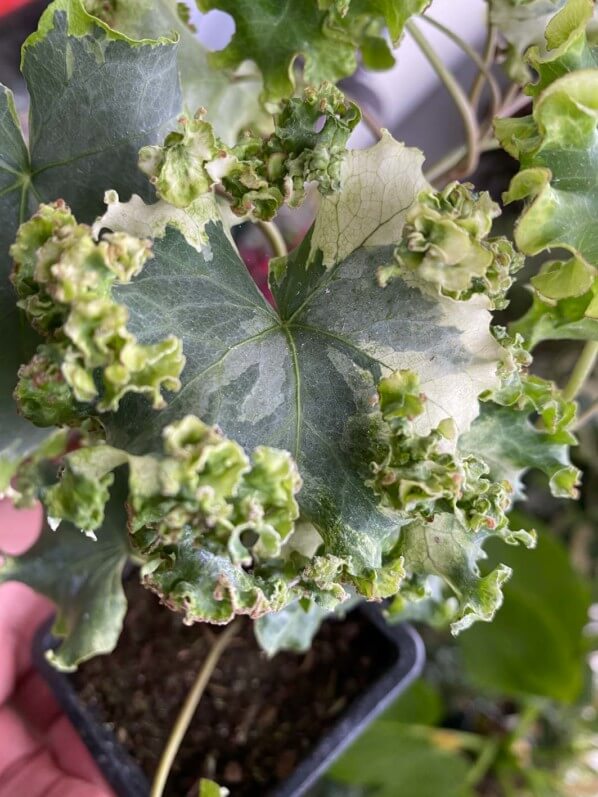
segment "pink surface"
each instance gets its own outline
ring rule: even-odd
[[[0,0],[0,16],[6,15],[27,4],[31,0]]]
[[[51,604],[24,585],[17,583],[8,583],[0,587],[0,797],[23,795],[27,797],[110,797],[110,793],[85,747],[68,721],[61,713],[45,684],[31,667],[30,652],[32,636],[40,623],[52,610]],[[13,554],[26,550],[36,539],[40,529],[41,513],[39,507],[29,510],[15,510],[7,500],[0,502],[0,550]]]

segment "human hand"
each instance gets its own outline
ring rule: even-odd
[[[32,667],[30,651],[33,636],[38,626],[52,611],[52,604],[21,583],[8,583],[0,587],[0,797],[23,795],[27,797],[111,797],[111,792],[96,768],[90,755],[68,720],[61,712],[44,681]],[[31,544],[39,532],[40,511],[16,511],[5,502],[0,502],[0,549],[12,553],[20,552]]]

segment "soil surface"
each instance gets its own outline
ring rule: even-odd
[[[357,694],[361,693],[387,665],[383,641],[378,633],[357,613],[344,620],[325,623],[307,654],[282,653],[269,660],[257,646],[250,621],[244,621],[219,662],[188,731],[172,771],[166,793],[170,797],[183,797],[200,777],[212,778],[229,789],[232,797],[266,797],[268,790],[289,775]],[[131,579],[127,586],[129,609],[120,641],[114,653],[83,664],[74,677],[82,699],[113,731],[151,779],[177,714],[220,629],[200,624],[189,627],[182,624],[180,616],[159,605],[156,597]]]

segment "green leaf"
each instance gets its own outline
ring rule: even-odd
[[[529,255],[556,248],[565,248],[574,255],[566,262],[550,261],[532,281],[536,295],[529,311],[513,328],[524,336],[529,349],[546,339],[595,339],[598,334],[598,307],[597,292],[598,240],[594,222],[598,208],[598,191],[592,176],[598,167],[596,160],[596,129],[598,122],[598,49],[588,41],[586,27],[591,19],[594,6],[590,0],[569,0],[546,27],[546,48],[531,48],[528,58],[539,79],[527,89],[534,96],[532,116],[498,120],[495,125],[497,137],[505,149],[520,161],[521,167],[504,196],[504,201],[527,200],[515,230],[515,240],[520,249]]]
[[[270,133],[272,124],[270,115],[264,112],[258,100],[262,87],[261,75],[243,65],[235,74],[209,66],[209,53],[200,42],[195,32],[180,15],[180,3],[176,0],[120,0],[112,3],[87,1],[86,6],[88,11],[106,22],[111,28],[136,39],[174,34],[178,35],[177,61],[179,69],[185,110],[191,117],[201,107],[206,108],[208,118],[217,134],[228,145],[234,145],[243,130],[250,128],[255,132]]]
[[[593,42],[589,41],[586,35],[586,27],[594,23],[592,19],[595,14],[595,5],[593,0],[567,0],[560,12],[550,19],[546,27],[543,46],[534,46],[527,52],[527,59],[539,78],[532,84],[526,87],[526,91],[534,96],[540,95],[543,89],[561,77],[577,70],[595,68],[598,63],[598,50]]]
[[[90,534],[101,526],[116,468],[128,465],[127,523],[134,551],[143,562],[142,579],[170,606],[184,612],[187,623],[201,621],[228,622],[236,612],[257,616],[280,609],[295,598],[309,598],[330,606],[345,598],[344,590],[334,580],[340,568],[335,562],[283,552],[283,544],[292,536],[298,512],[295,496],[302,483],[289,453],[261,446],[248,457],[238,443],[226,438],[219,429],[208,426],[192,415],[164,429],[164,453],[160,456],[134,456],[100,442],[86,440],[82,446],[61,458],[59,481],[44,475],[43,459],[38,473],[30,467],[20,469],[16,486],[42,499],[54,525],[66,519]]]
[[[0,570],[0,583],[18,580],[51,599],[57,606],[57,614],[52,633],[64,640],[58,649],[49,656],[54,666],[63,671],[75,670],[79,663],[97,655],[111,652],[117,643],[126,609],[126,601],[121,582],[123,568],[129,554],[128,536],[122,493],[118,492],[110,502],[107,517],[94,540],[69,523],[64,521],[55,532],[45,523],[38,541],[30,550],[17,558],[5,557]]]
[[[416,375],[407,371],[401,371],[379,381],[380,415],[372,414],[375,458],[372,463],[373,477],[369,482],[385,507],[389,507],[410,521],[402,530],[394,552],[410,577],[391,605],[391,614],[404,613],[405,600],[427,601],[431,596],[430,578],[441,578],[453,592],[451,617],[453,633],[457,633],[478,619],[490,620],[501,601],[500,586],[508,572],[499,568],[483,580],[479,576],[477,560],[484,558],[482,545],[490,534],[500,536],[510,541],[533,545],[533,537],[509,529],[506,513],[512,502],[512,490],[508,482],[489,479],[489,467],[484,460],[472,453],[464,455],[447,451],[447,439],[455,432],[450,418],[427,435],[413,434],[413,421],[423,412],[424,403]],[[379,595],[385,598],[391,591]]]
[[[459,431],[465,430],[478,412],[477,393],[496,384],[499,347],[489,333],[487,302],[482,296],[463,302],[429,296],[398,279],[382,290],[374,274],[400,235],[403,218],[423,182],[420,156],[386,137],[372,150],[350,153],[343,166],[341,193],[323,199],[314,228],[300,248],[286,261],[277,261],[273,277],[278,313],[267,305],[220,227],[208,224],[210,250],[199,253],[172,227],[154,241],[154,257],[135,281],[117,288],[117,298],[130,308],[130,327],[144,344],[175,328],[182,339],[187,358],[182,390],[159,414],[133,399],[124,401],[117,415],[105,419],[110,444],[137,453],[156,451],[163,427],[190,412],[218,425],[248,450],[261,443],[291,451],[305,483],[298,497],[302,514],[315,525],[322,538],[324,554],[342,560],[348,582],[353,580],[365,594],[374,594],[376,578],[400,578],[394,547],[399,520],[381,509],[377,496],[364,484],[369,474],[369,443],[363,424],[380,377],[397,369],[414,367],[429,400],[416,428],[424,433],[449,416]],[[368,197],[356,207],[355,196]]]
[[[581,691],[584,674],[584,647],[583,628],[586,624],[591,591],[571,566],[567,550],[551,534],[549,529],[540,529],[539,544],[533,553],[519,548],[502,549],[496,554],[513,566],[513,576],[505,588],[505,600],[491,627],[478,625],[459,640],[466,668],[476,684],[482,688],[505,694],[542,696],[565,702],[573,702]],[[524,524],[532,521],[517,517]]]
[[[245,572],[242,567],[232,562],[229,556],[214,554],[206,547],[198,547],[192,530],[187,526],[177,544],[161,546],[141,571],[142,583],[160,596],[163,603],[173,610],[183,612],[188,623],[206,621],[218,624],[228,623],[237,614],[246,614],[255,619],[268,612],[281,610],[295,596],[291,591],[284,571],[273,569],[270,573],[259,575]]]
[[[175,391],[181,387],[178,377],[184,365],[180,341],[172,335],[150,346],[140,346],[126,327],[127,310],[112,300],[113,285],[127,282],[140,272],[151,253],[150,241],[122,233],[106,233],[98,243],[88,225],[79,224],[62,200],[50,204],[42,204],[32,218],[20,227],[10,253],[15,261],[12,279],[22,308],[30,322],[46,339],[28,364],[20,368],[15,398],[23,415],[39,426],[68,424],[77,425],[93,411],[91,403],[98,399],[95,409],[99,412],[116,409],[122,396],[130,391],[150,394],[155,406],[163,406],[162,389]]]
[[[0,227],[0,336],[3,341],[11,341],[11,345],[3,345],[0,350],[0,454],[0,494],[5,493],[19,458],[29,453],[48,433],[34,427],[18,415],[12,395],[16,383],[18,367],[29,354],[27,338],[34,340],[35,336],[30,332],[16,305],[16,294],[8,279],[9,270],[8,249],[14,238],[20,219],[20,171],[27,162],[27,151],[21,132],[11,91],[0,85],[0,216],[2,220]],[[19,184],[19,201],[15,202],[14,184]]]
[[[368,792],[377,797],[439,797],[473,797],[474,791],[465,783],[469,765],[466,758],[450,749],[443,749],[443,731],[422,727],[411,727],[383,719],[375,722],[329,771],[328,777],[337,782],[368,787]]]
[[[198,797],[225,797],[229,793],[227,789],[221,787],[213,781],[201,778],[199,785],[199,793]]]
[[[212,126],[203,119],[203,109],[191,117],[179,117],[179,130],[169,133],[162,146],[146,146],[140,151],[139,164],[155,186],[159,196],[179,208],[187,207],[212,190],[218,182],[226,192],[234,214],[269,220],[274,216],[284,202],[296,207],[304,200],[306,182],[316,182],[321,193],[329,194],[340,189],[339,178],[349,136],[361,117],[358,107],[347,100],[336,87],[325,83],[317,89],[306,88],[302,96],[283,101],[280,113],[276,115],[274,132],[268,138],[247,136],[230,149],[215,136]]]
[[[532,60],[536,69],[541,69],[542,82],[534,101],[532,115],[523,118],[497,120],[496,133],[503,147],[521,162],[521,170],[514,178],[504,198],[507,202],[524,199],[530,199],[515,229],[515,239],[519,249],[528,254],[535,254],[546,249],[562,247],[594,266],[598,263],[598,241],[594,221],[598,207],[598,191],[593,176],[597,168],[595,143],[598,114],[598,68],[587,68],[587,63],[571,64],[567,58],[579,44],[585,45],[585,23],[588,13],[573,14],[580,3],[563,8],[553,22],[561,31],[566,22],[575,35],[565,36],[565,44],[543,58],[538,55]],[[583,7],[592,5],[580,0]]]
[[[176,59],[176,45],[167,39],[134,41],[112,30],[85,12],[79,0],[57,0],[44,13],[38,29],[24,44],[22,68],[30,96],[30,164],[22,165],[22,179],[30,178],[25,201],[30,212],[38,202],[63,198],[84,222],[91,222],[101,209],[104,190],[113,189],[127,197],[134,192],[146,197],[152,196],[146,180],[137,170],[137,153],[140,147],[157,139],[166,124],[178,113],[181,104]],[[89,108],[90,114],[81,114],[81,107]]]
[[[450,629],[455,636],[479,620],[491,621],[502,602],[501,587],[511,574],[510,568],[501,563],[486,576],[480,575],[478,560],[486,558],[482,547],[492,535],[488,530],[474,531],[467,528],[454,516],[447,514],[437,514],[433,521],[416,521],[402,528],[398,548],[408,565],[409,571],[418,575],[438,576],[451,585],[458,598],[459,605]]]
[[[401,723],[434,726],[439,724],[443,716],[443,700],[439,689],[423,678],[418,678],[393,704],[382,716],[382,719]]]
[[[598,280],[595,280],[592,288],[583,295],[564,298],[553,303],[547,303],[535,295],[530,309],[519,319],[510,325],[510,330],[523,336],[528,348],[532,349],[545,340],[598,340]]]
[[[516,496],[523,497],[522,476],[530,469],[538,469],[548,476],[551,492],[558,497],[577,497],[580,471],[570,464],[569,446],[576,442],[569,432],[558,430],[553,432],[540,430],[530,422],[528,414],[511,407],[501,407],[490,402],[483,406],[480,415],[466,434],[462,436],[459,442],[460,449],[465,453],[483,453],[484,461],[491,467],[491,475],[496,479],[507,479],[511,484]]]
[[[404,29],[405,24],[410,16],[421,13],[430,5],[431,0],[352,0],[349,9],[351,13],[369,15],[373,17],[379,16],[384,20],[393,43],[398,43]]]
[[[522,84],[531,79],[531,73],[524,56],[531,45],[543,45],[546,25],[559,9],[565,4],[567,0],[489,0],[490,12],[490,21],[497,28],[507,44],[505,68],[510,78]]]
[[[9,282],[8,249],[21,222],[44,200],[67,199],[81,220],[91,221],[101,209],[104,190],[117,187],[127,197],[133,190],[148,198],[152,191],[137,168],[137,148],[156,139],[164,125],[177,113],[180,101],[175,45],[168,40],[135,42],[110,30],[85,12],[79,0],[58,0],[44,12],[38,32],[29,38],[23,49],[23,72],[30,96],[29,152],[23,140],[10,92],[0,86],[0,213],[3,221],[0,231],[0,331],[4,341],[11,340],[11,346],[4,346],[0,361],[0,491],[4,489],[18,457],[27,453],[45,436],[17,416],[11,396],[18,366],[31,355],[35,340],[16,307],[16,296]]]
[[[304,601],[296,601],[281,611],[267,614],[257,620],[254,625],[254,630],[260,646],[270,657],[283,650],[298,652],[305,652],[310,648],[313,638],[319,629],[323,621],[330,615],[330,611],[311,602],[304,606]]]
[[[515,251],[509,240],[504,237],[489,238],[493,219],[501,214],[499,206],[492,201],[488,192],[474,193],[472,185],[453,182],[440,191],[424,191],[419,195],[417,204],[408,213],[401,244],[395,249],[393,262],[378,271],[379,282],[384,285],[398,273],[408,280],[410,274],[416,274],[424,284],[428,282],[431,290],[458,300],[466,299],[477,293],[482,293],[491,298],[493,309],[507,306],[506,295],[513,281],[512,275],[523,266],[523,257]]]
[[[304,76],[307,85],[317,86],[325,80],[333,83],[352,74],[357,67],[356,51],[365,39],[367,56],[372,54],[372,33],[378,38],[385,23],[396,41],[400,37],[404,23],[409,16],[424,9],[430,0],[355,0],[341,4],[319,0],[306,0],[285,4],[282,10],[278,0],[198,0],[200,10],[207,11],[217,8],[232,15],[235,21],[235,32],[231,41],[223,50],[210,54],[209,63],[216,68],[234,68],[247,59],[254,61],[262,72],[264,83],[263,100],[275,104],[293,94],[295,86],[294,69],[297,57],[305,59]],[[390,52],[380,61],[380,44],[376,44],[377,55],[368,64],[383,68]]]

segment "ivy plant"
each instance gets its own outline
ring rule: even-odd
[[[576,394],[596,355],[596,246],[593,169],[598,70],[586,31],[593,9],[589,0],[554,3],[544,45],[529,52],[531,115],[498,120],[495,135],[521,165],[504,201],[525,200],[513,242],[492,229],[501,207],[487,193],[454,179],[431,183],[423,169],[424,156],[381,130],[377,144],[353,150],[348,141],[362,114],[335,84],[358,66],[385,68],[392,62],[391,49],[429,4],[420,0],[313,0],[279,7],[279,3],[200,0],[201,10],[218,8],[234,15],[236,32],[225,50],[207,55],[170,0],[108,3],[54,0],[23,49],[23,71],[31,98],[27,143],[8,88],[0,93],[1,331],[0,490],[19,507],[41,500],[47,520],[38,543],[22,557],[4,559],[0,581],[19,580],[50,596],[58,608],[55,632],[65,639],[52,660],[62,670],[115,647],[126,607],[120,579],[127,560],[137,565],[142,582],[188,622],[227,623],[241,613],[256,620],[258,638],[265,649],[305,648],[323,616],[353,598],[390,602],[390,612],[401,616],[407,606],[436,607],[456,633],[496,614],[510,567],[479,568],[488,538],[534,547],[535,533],[510,523],[507,512],[524,493],[522,477],[533,467],[544,473],[555,496],[576,497],[580,474],[569,460]],[[239,220],[256,224],[278,241],[271,222],[284,207],[302,205],[309,194],[314,221],[297,247],[270,260],[271,304],[258,290],[236,248],[232,229]],[[553,248],[569,250],[571,258],[547,263],[532,279],[533,306],[509,331],[493,323],[493,311],[503,309],[524,257]],[[536,343],[553,337],[589,341],[565,391],[528,371]],[[490,4],[495,24],[502,25],[509,2]],[[532,3],[510,3],[534,17]]]

